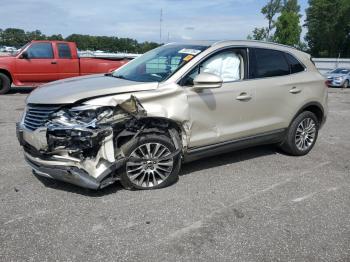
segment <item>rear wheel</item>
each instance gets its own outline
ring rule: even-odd
[[[145,190],[162,188],[170,185],[174,183],[178,180],[178,175],[181,165],[180,154],[174,156],[173,154],[176,150],[170,138],[164,135],[148,134],[147,135],[143,135],[138,138],[127,143],[123,146],[123,150],[128,158],[124,169],[121,175],[121,183],[125,189],[147,189]]]
[[[0,94],[4,94],[8,92],[10,89],[11,85],[11,81],[8,76],[2,73],[0,73]]]
[[[318,135],[319,126],[319,122],[315,114],[309,111],[304,111],[294,119],[292,123],[287,132],[286,138],[284,142],[281,146],[281,149],[287,153],[296,156],[300,156],[305,155],[310,152],[314,145],[317,139]]]

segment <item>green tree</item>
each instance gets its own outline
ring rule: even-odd
[[[272,35],[272,31],[275,27],[275,20],[274,20],[276,15],[281,12],[282,5],[281,4],[281,0],[269,0],[269,1],[261,10],[261,12],[265,17],[268,21],[268,27],[256,28],[253,31],[253,35],[249,35],[247,39],[262,40],[268,41],[272,40],[271,33]]]
[[[350,57],[350,0],[309,0],[309,7],[306,11],[306,26],[308,30],[305,38],[308,43],[312,55],[323,57],[338,57],[339,55],[343,57]]]
[[[21,29],[13,28],[6,28],[2,33],[2,45],[20,47],[27,42],[27,39],[25,31]]]
[[[261,28],[255,28],[252,33],[252,35],[248,35],[248,39],[251,40],[256,40],[263,41],[268,39],[268,28],[263,27]]]
[[[300,23],[300,19],[301,15],[299,14],[300,8],[298,4],[297,0],[285,0],[284,3],[281,14],[278,18],[276,24],[275,22],[276,30],[274,36],[274,41],[283,44],[297,47],[299,45],[301,33],[302,31]]]
[[[60,34],[54,34],[52,35],[47,37],[47,40],[58,40],[59,41],[64,40],[63,36]]]
[[[267,39],[269,40],[270,38],[271,32],[275,27],[275,21],[274,19],[277,14],[281,12],[282,7],[281,2],[281,0],[269,0],[269,2],[262,8],[261,13],[265,15],[265,16],[268,21]]]
[[[64,40],[69,41],[76,42],[77,46],[80,50],[100,50],[110,52],[128,52],[143,53],[148,51],[154,48],[160,46],[156,43],[152,42],[148,42],[140,43],[134,39],[128,38],[119,38],[115,36],[96,36],[76,34],[69,35],[66,39],[60,34],[56,34],[48,36],[44,34],[39,30],[25,32],[24,30],[15,28],[8,28],[4,30],[0,29],[0,45],[14,46],[18,48],[29,42],[33,40]]]
[[[26,37],[28,42],[34,40],[45,40],[48,38],[39,30],[34,30],[36,31],[26,32]]]
[[[284,0],[283,4],[282,11],[292,12],[299,13],[300,11],[300,5],[298,4],[298,0]],[[301,18],[301,15],[300,16]]]

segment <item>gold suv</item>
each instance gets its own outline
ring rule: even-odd
[[[251,41],[223,41],[216,42],[171,43],[150,51],[111,73],[66,79],[44,85],[30,94],[22,119],[17,126],[17,134],[24,151],[25,158],[35,174],[72,183],[86,188],[99,189],[120,180],[125,188],[144,189],[155,189],[170,185],[178,179],[181,163],[255,145],[272,143],[277,144],[287,153],[298,156],[307,154],[314,146],[320,129],[327,117],[327,87],[324,79],[316,69],[309,55],[290,47],[274,44]]]

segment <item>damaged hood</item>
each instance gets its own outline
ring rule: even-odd
[[[70,104],[78,101],[84,99],[122,93],[131,93],[140,91],[155,90],[158,86],[158,82],[149,82],[147,83],[130,81],[109,76],[102,74],[97,75],[93,75],[80,77],[76,77],[57,81],[44,85],[35,89],[27,98],[27,103],[40,104]]]

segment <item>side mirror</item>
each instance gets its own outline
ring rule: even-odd
[[[195,77],[193,81],[194,84],[193,87],[194,90],[210,89],[213,88],[220,88],[222,85],[223,81],[220,76],[210,73],[201,73]]]
[[[21,54],[20,58],[23,59],[29,59],[29,55],[28,55],[27,51],[25,51]]]

